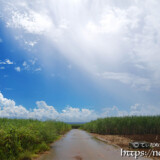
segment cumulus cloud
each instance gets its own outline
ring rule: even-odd
[[[93,119],[96,119],[97,117],[96,112],[95,114],[93,110],[86,109],[82,109],[70,107],[69,106],[60,112],[59,112],[52,106],[46,105],[48,104],[44,101],[37,101],[36,103],[36,107],[30,110],[27,110],[24,106],[20,105],[16,105],[15,101],[10,99],[4,98],[3,94],[1,92],[0,94],[0,117],[15,118],[30,118],[42,120],[47,120],[49,119],[54,120],[58,120],[68,122],[84,122],[89,121]]]
[[[49,106],[45,103],[47,102],[42,101],[38,101],[36,102],[37,108],[34,108],[32,112],[30,113],[29,117],[35,118],[36,116],[37,118],[38,119],[57,119],[58,113],[53,106]]]
[[[94,110],[84,109],[86,108],[82,109],[70,107],[69,106],[63,110],[62,111],[59,116],[60,119],[67,122],[77,121],[78,122],[84,122],[92,120],[97,118],[97,115]]]
[[[15,103],[15,101],[10,99],[4,98],[5,97],[1,94],[3,93],[0,93],[0,117],[15,118],[27,118],[27,116],[29,112],[26,108],[20,105],[17,106]]]
[[[43,120],[49,120],[47,119],[54,120],[58,120],[68,122],[85,122],[96,119],[102,117],[122,116],[135,115],[156,115],[160,114],[160,110],[158,107],[152,106],[147,106],[139,104],[136,104],[130,107],[129,111],[120,110],[118,107],[114,106],[109,108],[110,107],[105,108],[100,112],[96,112],[95,110],[91,110],[86,108],[81,109],[68,106],[65,108],[60,112],[59,112],[52,106],[46,105],[48,104],[44,101],[37,101],[36,103],[36,107],[32,109],[28,110],[23,106],[21,105],[16,105],[15,101],[10,99],[5,98],[1,92],[0,95],[0,117],[15,118],[29,118]]]
[[[8,59],[6,59],[6,64],[13,64],[13,62],[12,62]]]
[[[10,8],[12,13],[11,19],[7,22],[7,27],[20,28],[20,29],[22,28],[25,32],[29,33],[38,34],[42,34],[52,27],[52,24],[50,19],[51,18],[46,15],[41,14],[34,11],[35,10],[28,9],[29,12],[27,12],[27,6],[26,7],[26,12],[23,12],[16,9],[12,6],[14,8]],[[19,3],[18,4],[19,6]]]
[[[4,65],[8,64],[9,65],[14,63],[10,60],[8,59],[4,60],[6,61],[1,61],[0,59],[0,64]]]
[[[18,72],[22,71],[21,70],[21,68],[19,67],[15,67],[15,70]]]
[[[139,116],[146,115],[144,116],[151,115],[160,115],[160,108],[158,107],[152,106],[154,105],[150,105],[138,104],[139,103],[132,105],[134,106],[129,107],[129,110],[124,110],[120,109],[117,107],[116,106],[104,108],[103,111],[102,115],[100,116],[105,117],[120,116],[135,116],[135,115]]]

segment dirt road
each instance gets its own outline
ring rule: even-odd
[[[122,157],[121,158],[120,152],[120,148],[116,148],[113,146],[107,144],[96,139],[90,135],[86,132],[81,130],[75,129],[73,129],[65,135],[62,139],[56,142],[52,145],[52,147],[51,151],[47,154],[42,155],[38,160],[133,160],[136,158]],[[139,158],[139,160],[144,160],[144,158]]]

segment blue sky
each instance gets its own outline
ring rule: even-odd
[[[159,98],[160,92],[160,52],[160,32],[159,28],[160,24],[159,14],[160,10],[160,2],[157,0],[146,0],[142,2],[135,0],[131,1],[127,0],[119,2],[118,0],[85,1],[81,0],[71,0],[67,1],[63,0],[50,0],[46,2],[45,0],[35,0],[31,2],[18,0],[0,0],[0,86],[0,117],[32,118],[45,119],[58,119],[64,121],[88,121],[99,117],[133,115],[155,115],[160,114],[160,102]]]

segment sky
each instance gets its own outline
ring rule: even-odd
[[[0,102],[0,117],[15,118],[30,118],[44,120],[48,119],[59,120],[67,122],[85,122],[99,118],[115,116],[146,115],[160,115],[160,17],[160,0],[146,0],[142,1],[138,0],[66,0],[35,0],[31,1],[23,0],[0,0]]]

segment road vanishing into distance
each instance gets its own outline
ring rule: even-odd
[[[38,160],[133,160],[136,158],[126,157],[121,157],[120,148],[109,145],[108,144],[103,142],[96,139],[92,136],[86,132],[82,130],[77,129],[73,129],[67,133],[63,138],[53,144],[51,150],[46,154],[41,155]],[[137,159],[140,160],[145,160],[145,158],[141,158],[141,157]]]

